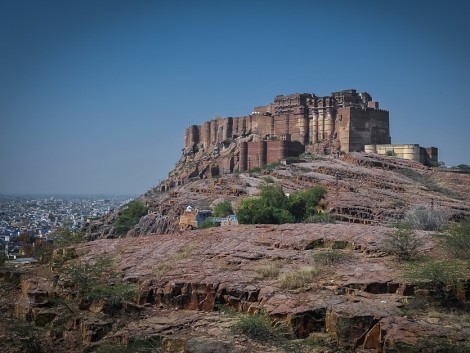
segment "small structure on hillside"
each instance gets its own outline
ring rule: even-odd
[[[202,221],[206,219],[211,216],[212,212],[209,210],[201,210],[195,209],[189,205],[180,217],[179,226],[180,230],[195,229],[199,227]]]
[[[236,215],[232,214],[225,217],[219,217],[213,218],[213,221],[216,223],[220,224],[220,226],[227,226],[238,225],[238,219]]]

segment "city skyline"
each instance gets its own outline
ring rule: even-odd
[[[2,130],[0,141],[0,193],[11,194],[142,194],[166,177],[180,157],[184,142],[184,129],[190,124],[199,124],[216,116],[240,116],[250,114],[253,107],[270,103],[277,94],[306,93],[321,95],[350,88],[370,93],[382,109],[389,110],[392,143],[415,143],[439,148],[439,159],[449,165],[470,164],[470,140],[467,135],[470,125],[466,108],[466,84],[469,80],[470,45],[466,19],[470,12],[470,5],[464,1],[412,2],[397,1],[390,3],[337,1],[333,4],[318,1],[276,2],[259,1],[219,2],[211,1],[170,3],[161,1],[91,1],[69,2],[47,0],[43,1],[0,2],[0,40],[4,54],[0,58],[0,115]]]

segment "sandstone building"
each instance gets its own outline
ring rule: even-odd
[[[226,172],[243,171],[273,163],[291,156],[296,156],[305,151],[321,153],[364,151],[366,145],[382,145],[391,143],[388,111],[379,109],[379,104],[366,92],[359,93],[352,89],[332,93],[328,96],[322,97],[307,93],[300,93],[276,96],[271,104],[255,107],[249,116],[220,118],[205,122],[201,125],[192,125],[186,129],[184,154],[208,153],[217,156],[224,150],[235,143],[238,151],[216,168],[223,168]]]
[[[427,147],[429,148],[422,147],[417,144],[384,144],[380,145],[365,145],[365,152],[378,154],[381,155],[387,155],[396,156],[404,159],[413,160],[422,163],[426,165],[430,165],[434,162],[438,162],[438,149],[434,147]]]

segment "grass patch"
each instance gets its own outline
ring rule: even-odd
[[[470,270],[468,261],[458,260],[445,260],[437,261],[426,258],[412,263],[407,263],[404,267],[404,278],[415,284],[417,288],[427,290],[429,294],[429,298],[436,303],[448,307],[458,305],[457,299],[462,291],[463,280],[470,278]]]
[[[447,252],[453,256],[460,259],[470,259],[470,220],[468,219],[462,221],[458,223],[453,224],[445,233],[438,236]]]
[[[399,173],[413,180],[414,181],[419,183],[426,187],[430,191],[437,192],[449,197],[457,199],[462,199],[460,195],[446,188],[440,186],[433,180],[431,175],[427,174],[421,174],[411,169],[407,168],[403,168],[398,170]]]
[[[339,249],[332,249],[330,250],[315,252],[312,254],[312,258],[314,262],[319,264],[322,265],[332,265],[340,263],[350,259],[351,255],[350,253],[338,250]]]
[[[295,289],[303,287],[310,282],[317,276],[318,272],[316,268],[312,266],[307,266],[309,267],[304,267],[299,269],[299,270],[282,273],[279,277],[280,287],[284,289]]]
[[[274,177],[269,176],[265,176],[262,178],[264,182],[270,184],[270,183],[274,183],[275,182],[273,178]]]
[[[153,274],[159,279],[161,279],[172,267],[170,263],[166,262],[160,264],[154,269]]]
[[[113,270],[112,259],[107,257],[102,257],[94,263],[90,262],[72,265],[68,265],[61,270],[67,280],[68,284],[73,291],[76,297],[82,300],[89,301],[105,301],[109,308],[112,312],[119,308],[125,302],[130,301],[135,297],[136,291],[135,285],[115,282],[120,276],[117,272]]]
[[[265,343],[269,343],[278,344],[285,340],[281,330],[271,325],[271,321],[267,313],[261,313],[255,315],[239,314],[236,323],[231,327],[234,332],[243,334],[254,340]]]
[[[261,267],[257,269],[256,268],[256,272],[262,277],[260,278],[277,278],[280,272],[281,267],[282,269],[282,264],[278,262],[274,262],[272,263]]]
[[[336,217],[333,215],[329,213],[323,212],[325,213],[318,213],[308,216],[304,221],[304,223],[318,223],[327,224],[332,223],[330,224],[336,223]]]
[[[178,250],[177,251],[173,259],[176,260],[180,260],[189,258],[192,254],[198,247],[198,243],[196,242],[192,242],[183,247]]]

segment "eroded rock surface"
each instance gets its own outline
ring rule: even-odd
[[[215,201],[223,199],[235,203],[240,197],[257,194],[264,179],[268,175],[277,183],[283,186],[285,192],[290,193],[317,185],[321,185],[329,191],[323,203],[323,207],[342,221],[353,223],[378,224],[400,220],[409,209],[418,204],[437,207],[450,218],[457,219],[470,216],[470,174],[453,172],[444,169],[428,168],[419,163],[399,158],[360,153],[349,153],[340,158],[326,157],[268,169],[255,173],[226,174],[212,178],[197,172],[199,164],[209,165],[219,157],[201,155],[190,163],[184,157],[170,174],[169,178],[143,195],[141,199],[149,209],[149,214],[143,217],[137,225],[128,232],[128,236],[137,236],[151,234],[167,234],[178,230],[179,217],[188,205],[206,210]],[[117,237],[112,226],[117,213],[88,224],[87,232],[90,239]],[[190,167],[197,168],[192,172],[187,172]]]

